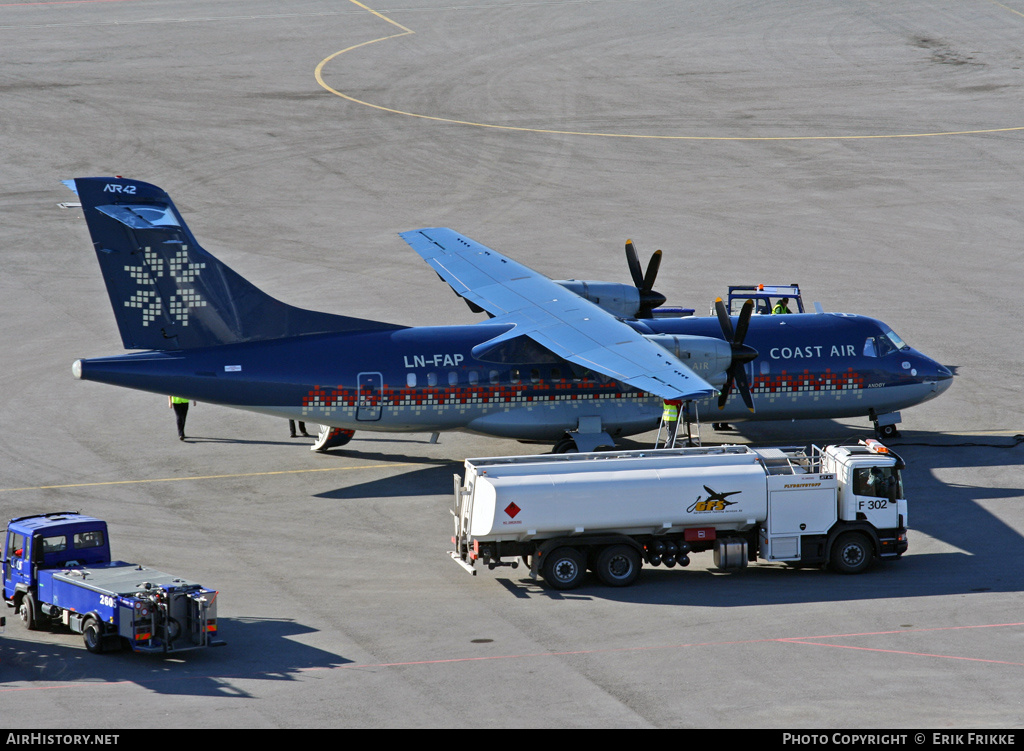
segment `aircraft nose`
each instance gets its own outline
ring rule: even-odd
[[[953,378],[953,374],[951,370],[945,366],[936,363],[936,374],[937,380],[935,384],[936,389],[939,393],[943,392],[951,386]]]
[[[945,366],[923,355],[921,357],[922,364],[917,367],[919,376],[924,383],[931,383],[933,390],[937,393],[942,393],[952,384],[953,372]]]

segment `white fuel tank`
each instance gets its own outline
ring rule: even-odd
[[[726,465],[629,468],[613,461],[606,466],[538,467],[530,473],[525,466],[504,473],[501,467],[490,468],[474,478],[467,532],[476,539],[505,540],[601,532],[648,533],[692,527],[715,527],[719,529],[745,529],[767,518],[766,473],[753,459],[728,458]]]

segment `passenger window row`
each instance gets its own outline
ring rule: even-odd
[[[518,368],[513,368],[505,374],[505,382],[516,384],[524,381],[524,372]],[[552,368],[543,374],[549,381],[560,381],[564,378],[561,368]],[[502,373],[497,370],[490,370],[487,374],[487,378],[490,385],[499,385],[502,381]],[[540,383],[542,378],[541,370],[533,367],[525,377],[530,383]],[[417,372],[408,372],[406,385],[410,388],[416,388],[421,383]],[[470,386],[480,385],[481,373],[475,370],[468,371],[467,380]],[[437,387],[439,380],[438,373],[427,372],[425,386],[430,387]],[[447,385],[455,387],[459,384],[459,372],[450,370],[447,374]],[[594,378],[593,374],[588,371],[580,377],[573,376],[572,381],[578,383],[588,378]],[[602,378],[598,377],[594,380],[608,381],[607,377]]]

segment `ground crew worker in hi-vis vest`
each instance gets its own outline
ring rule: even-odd
[[[790,314],[791,312],[788,306],[788,298],[781,298],[781,300],[773,307],[772,312],[773,315],[780,314]]]
[[[679,421],[681,402],[680,400],[665,400],[663,411],[662,420],[667,429],[667,434],[665,447],[674,447]]]
[[[189,405],[189,399],[175,396],[168,396],[168,406],[174,410],[176,417],[179,440],[184,441],[185,437],[184,429]]]

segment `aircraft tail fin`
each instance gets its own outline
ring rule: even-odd
[[[203,249],[196,241],[169,196],[157,186],[121,177],[75,178],[72,189],[78,194],[125,348],[136,349],[176,350],[243,342],[268,340],[309,334],[402,328],[391,324],[301,309],[271,298]]]

